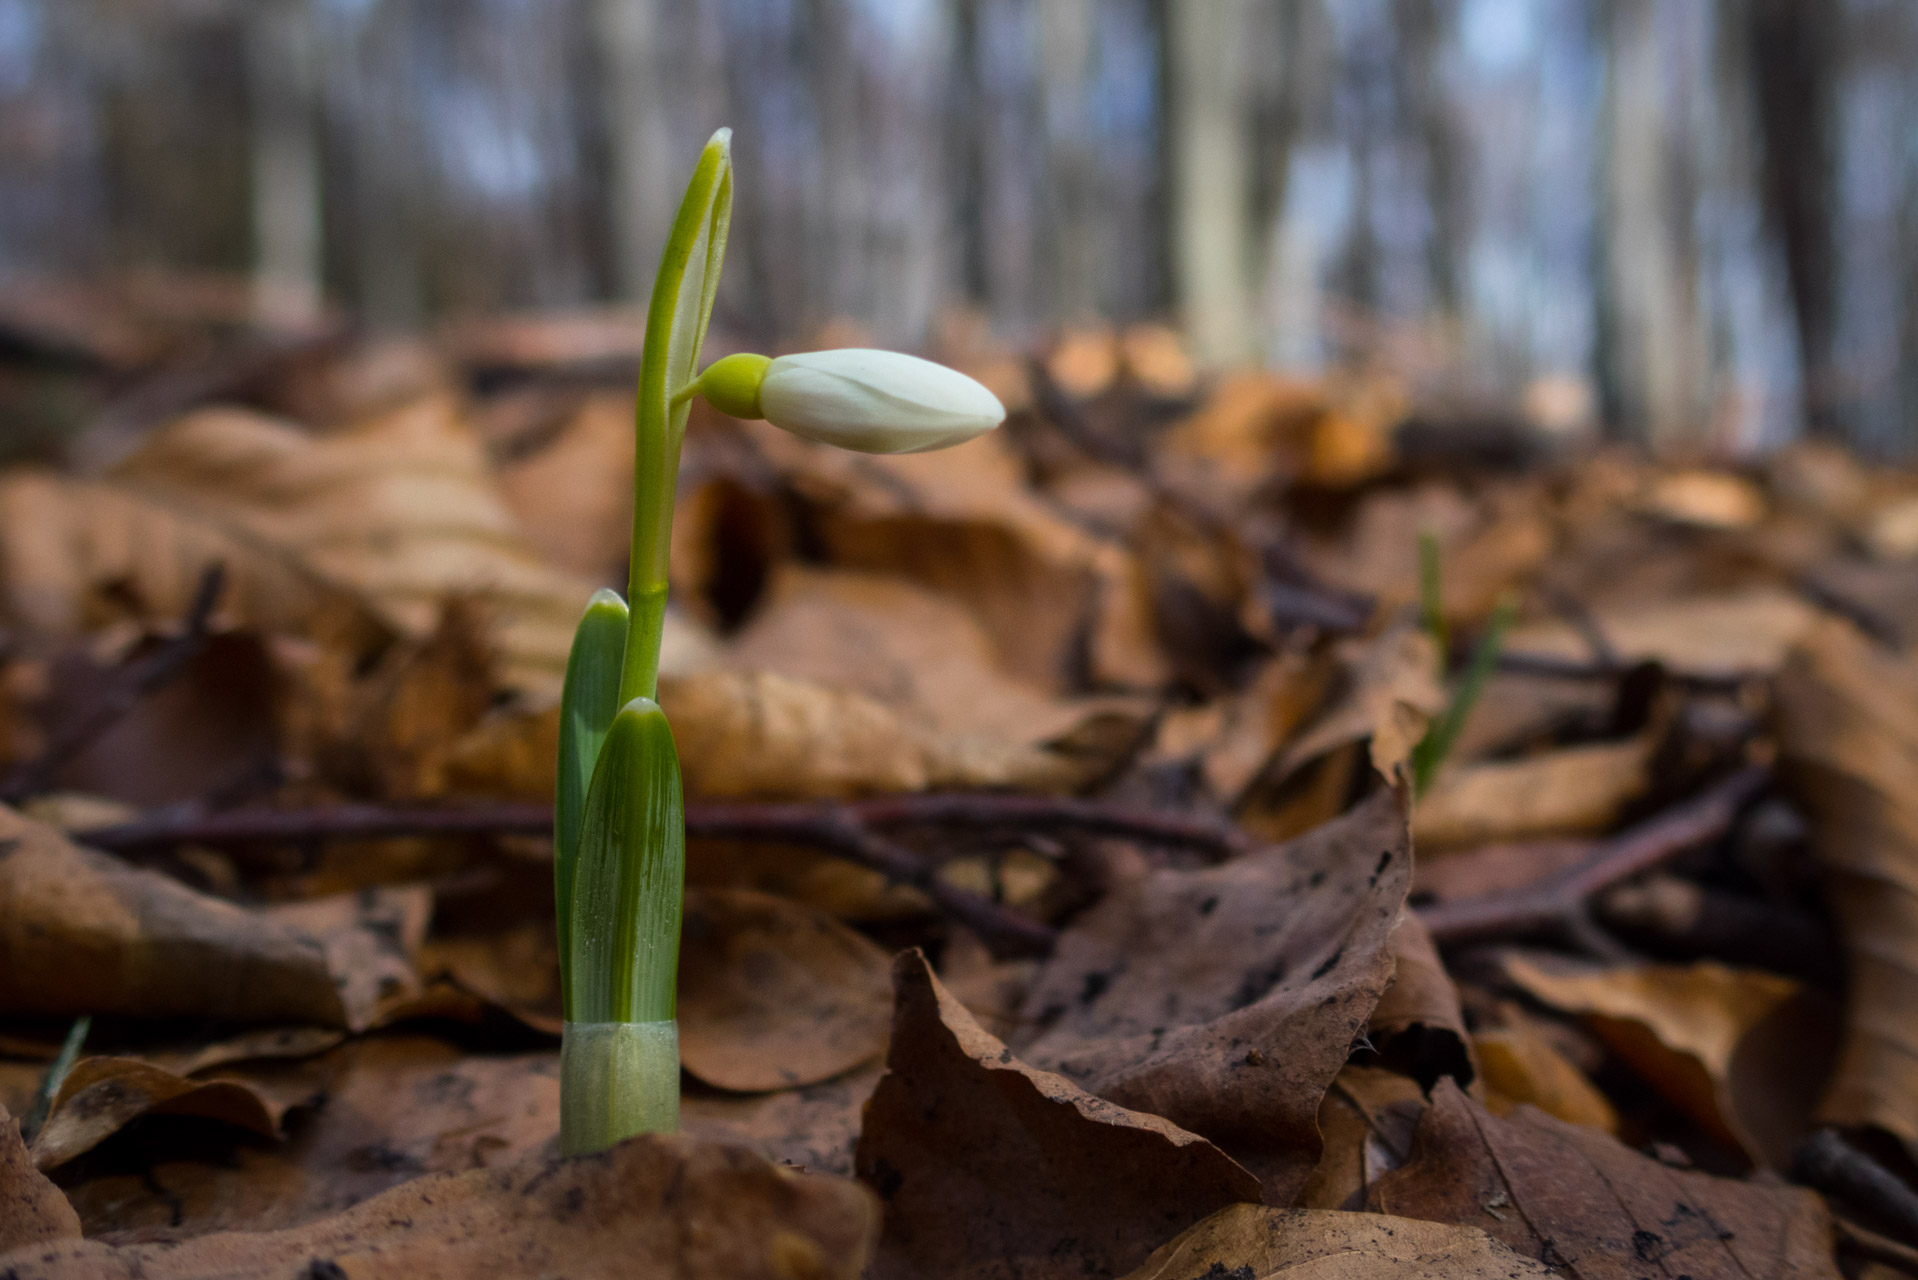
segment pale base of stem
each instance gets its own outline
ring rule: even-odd
[[[680,1089],[677,1023],[673,1021],[629,1023],[565,1023],[563,1030],[561,1061],[561,1152],[567,1156],[597,1152],[639,1133],[672,1133],[678,1130]]]

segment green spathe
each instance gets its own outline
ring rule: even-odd
[[[603,743],[619,707],[618,690],[629,619],[628,608],[615,592],[603,589],[594,594],[575,633],[562,691],[555,812],[554,866],[557,936],[567,1017],[572,1017],[571,952],[571,912],[581,825],[588,792]]]
[[[684,878],[684,819],[679,766],[671,731],[663,711],[649,698],[634,698],[615,717],[602,746],[584,807],[572,896],[570,1021],[581,1023],[670,1021],[674,1016]]]

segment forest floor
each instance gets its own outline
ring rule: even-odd
[[[0,408],[64,406],[86,430],[0,472],[0,1270],[7,1277],[679,1275],[689,1277],[1725,1277],[1918,1275],[1918,479],[1810,442],[1748,464],[1657,462],[1490,413],[1435,415],[1386,376],[1196,378],[1166,333],[1079,334],[1032,358],[954,332],[938,354],[988,382],[1012,410],[1004,429],[948,453],[896,458],[843,455],[701,411],[684,450],[662,692],[685,768],[690,842],[681,989],[682,1135],[558,1158],[558,1010],[549,831],[559,684],[572,628],[592,587],[621,582],[630,499],[632,324],[615,315],[519,317],[402,343],[236,330],[213,302],[6,302]]]

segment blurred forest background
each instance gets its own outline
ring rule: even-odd
[[[326,313],[381,331],[410,331],[475,314],[616,304],[642,298],[688,162],[715,125],[735,126],[739,205],[718,325],[739,341],[789,346],[843,320],[878,345],[927,348],[959,314],[984,315],[1002,340],[1027,347],[1086,324],[1170,320],[1205,366],[1248,361],[1306,374],[1357,363],[1390,367],[1426,402],[1517,407],[1686,450],[1747,448],[1821,430],[1880,454],[1909,451],[1918,398],[1918,7],[1905,0],[253,0],[0,0],[0,328],[45,331],[44,282],[212,272],[244,280],[258,320],[294,325]]]

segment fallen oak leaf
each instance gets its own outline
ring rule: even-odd
[[[1294,1205],[1306,1209],[1362,1209],[1366,1189],[1383,1174],[1401,1165],[1409,1154],[1412,1133],[1425,1107],[1424,1093],[1416,1079],[1374,1067],[1347,1065],[1322,1098],[1317,1118],[1323,1153]]]
[[[1404,912],[1389,935],[1394,967],[1392,982],[1380,998],[1368,1021],[1367,1038],[1394,1064],[1428,1085],[1442,1075],[1449,1075],[1469,1089],[1479,1075],[1457,988],[1445,967],[1427,930],[1416,914]]]
[[[1769,1277],[1836,1277],[1829,1217],[1815,1193],[1797,1188],[1736,1181],[1669,1167],[1632,1151],[1600,1132],[1563,1123],[1525,1106],[1506,1119],[1495,1118],[1448,1081],[1440,1081],[1414,1135],[1412,1159],[1371,1186],[1367,1207],[1381,1213],[1476,1227],[1518,1252],[1581,1280],[1639,1280],[1647,1274],[1696,1280],[1764,1280]]]
[[[1291,1203],[1318,1161],[1318,1106],[1390,981],[1395,961],[1390,944],[1411,875],[1405,795],[1382,789],[1348,814],[1289,843],[1200,870],[1155,870],[1122,882],[1060,935],[1056,951],[1035,980],[1022,1017],[1039,1030],[1019,1048],[1026,1058],[1117,1104],[1158,1115],[1212,1139],[1262,1178],[1268,1203]]]
[[[81,1237],[81,1220],[58,1188],[36,1169],[22,1141],[18,1124],[6,1107],[0,1105],[0,1254]]]
[[[1236,1280],[1415,1280],[1523,1280],[1555,1274],[1539,1264],[1522,1258],[1480,1230],[1368,1213],[1237,1205],[1219,1211],[1167,1243],[1123,1280],[1178,1280],[1214,1276]]]
[[[871,1061],[885,1051],[892,1006],[889,958],[876,945],[819,910],[751,890],[694,888],[687,891],[682,938],[678,1010],[682,1067],[695,1077],[723,1089],[752,1092],[817,1084]]]
[[[870,1274],[876,1279],[949,1276],[1038,1280],[1119,1273],[1143,1259],[1154,1244],[1225,1204],[1259,1199],[1259,1181],[1209,1142],[1155,1115],[1134,1112],[1094,1097],[1060,1076],[1028,1066],[986,1032],[934,976],[921,953],[904,951],[893,963],[897,1003],[887,1070],[868,1103],[856,1155],[859,1176],[878,1191],[886,1206],[884,1227]]]
[[[421,1177],[332,1218],[281,1231],[216,1234],[181,1242],[114,1245],[88,1239],[31,1244],[0,1255],[0,1272],[21,1280],[177,1280],[214,1275],[436,1280],[441,1277],[628,1276],[635,1272],[684,1280],[787,1280],[800,1276],[854,1280],[865,1261],[875,1217],[869,1194],[850,1180],[787,1172],[747,1150],[670,1137],[642,1136],[590,1157],[524,1160],[509,1167]]]

